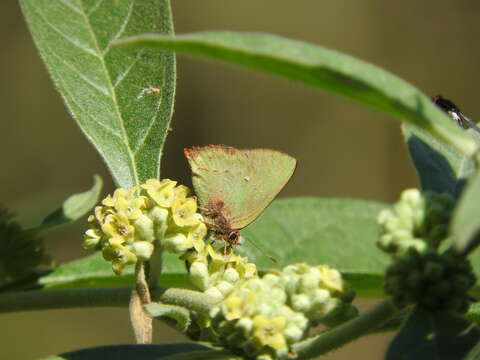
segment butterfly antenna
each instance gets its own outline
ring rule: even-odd
[[[277,264],[278,262],[278,260],[274,258],[275,257],[269,255],[260,247],[254,242],[250,239],[247,239],[248,242],[252,245],[263,255],[270,259],[273,263]]]

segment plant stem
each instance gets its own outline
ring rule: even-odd
[[[214,359],[235,360],[240,360],[244,359],[244,357],[232,354],[226,351],[221,351],[215,350],[207,351],[201,350],[203,351],[195,351],[177,354],[169,356],[163,358],[163,360],[205,360]]]
[[[293,345],[292,349],[297,355],[299,359],[307,359],[324,354],[337,348],[362,336],[369,334],[372,329],[381,325],[395,314],[398,310],[391,300],[387,299],[379,303],[372,308],[362,314],[358,317],[347,322],[339,326],[325,332],[313,338],[311,338]]]
[[[149,262],[148,275],[148,280],[147,278],[148,283],[151,288],[159,285],[160,278],[162,270],[162,263],[163,257],[161,243],[161,239],[156,239],[154,246],[154,251]]]
[[[147,304],[151,302],[151,298],[149,286],[148,287],[145,271],[145,263],[141,261],[137,261],[135,268],[135,277],[136,291],[138,294],[143,305]]]
[[[51,290],[42,290],[15,292],[0,294],[0,313],[43,310],[80,308],[103,307],[126,307],[129,303],[132,287],[114,287],[110,288],[89,288],[73,289]],[[212,298],[199,292],[184,289],[172,288],[167,289],[163,288],[157,288],[152,290],[152,296],[156,301],[160,301],[166,304],[171,304],[183,306],[195,311],[207,314],[214,302]]]
[[[138,344],[149,344],[152,342],[153,330],[153,318],[148,315],[144,310],[143,306],[151,302],[150,292],[145,275],[145,264],[141,261],[137,261],[135,268],[135,275],[136,285],[132,292],[129,307],[129,311],[131,324],[134,331],[136,342]]]
[[[23,311],[42,310],[77,308],[102,307],[124,307],[128,305],[132,287],[115,287],[113,288],[93,288],[73,289],[51,290],[43,290],[27,291],[6,293],[0,295],[0,313]]]

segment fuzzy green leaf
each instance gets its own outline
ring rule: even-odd
[[[37,282],[47,288],[56,288],[60,289],[67,288],[101,287],[118,286],[128,286],[134,284],[134,266],[127,266],[120,276],[115,275],[112,271],[110,263],[105,261],[99,252],[90,256],[61,265],[48,274],[42,277]],[[164,254],[163,261],[163,270],[159,285],[167,287],[170,286],[188,286],[188,282],[185,265],[182,261],[178,259],[178,255]]]
[[[456,208],[451,228],[452,236],[454,240],[454,245],[456,250],[461,253],[467,253],[476,247],[480,242],[480,171],[477,172],[471,179],[462,195],[461,199]],[[480,270],[480,255],[477,251],[471,259],[475,267]]]
[[[140,360],[153,360],[168,357],[176,354],[180,354],[195,351],[210,351],[211,349],[203,345],[192,343],[179,343],[175,344],[168,344],[154,345],[150,344],[132,345],[115,345],[103,346],[73,351],[56,356],[51,356],[43,360],[103,360],[108,359],[129,360],[133,359]]]
[[[106,0],[102,1],[84,0],[21,0],[20,4],[38,49],[56,86],[71,113],[84,133],[103,157],[117,184],[123,187],[129,187],[159,176],[160,155],[171,120],[175,81],[175,62],[173,53],[143,50],[110,49],[110,42],[120,37],[146,32],[169,34],[173,32],[169,0]]]
[[[470,156],[476,148],[474,141],[466,136],[430,99],[412,85],[388,72],[370,64],[333,50],[317,45],[263,33],[214,31],[198,33],[184,34],[174,37],[155,34],[144,34],[118,40],[113,45],[141,48],[173,49],[179,52],[225,61],[273,74],[342,95],[371,106],[394,116],[430,133],[447,144],[451,144]]]
[[[361,200],[345,199],[296,198],[277,199],[253,224],[242,230],[242,236],[247,240],[236,249],[256,264],[261,271],[275,267],[279,268],[291,263],[304,262],[311,264],[328,264],[342,271],[361,296],[382,296],[381,285],[385,269],[390,259],[374,245],[378,236],[376,220],[378,212],[388,205]],[[109,263],[103,260],[100,254],[96,254],[61,266],[48,275],[41,278],[39,283],[47,287],[63,288],[96,287],[131,284],[133,280],[133,267],[127,267],[122,276],[114,276]],[[184,264],[178,259],[178,255],[164,254],[163,272],[160,278],[162,286],[188,286],[188,280]],[[257,244],[264,252],[279,260],[276,265],[251,244]]]
[[[152,302],[152,303],[145,305],[145,309],[150,316],[157,318],[165,318],[173,320],[176,324],[176,329],[185,334],[191,323],[190,313],[188,309],[181,306],[165,304]]]
[[[73,222],[84,216],[86,214],[98,203],[103,183],[101,177],[95,174],[94,179],[94,184],[92,188],[84,192],[72,195],[63,202],[62,206],[46,217],[40,225],[31,230],[39,231],[48,230]]]
[[[463,359],[470,351],[480,339],[480,330],[463,317],[445,312],[430,313],[417,307],[412,313],[403,327],[391,343],[386,356],[386,360],[452,360]]]
[[[375,246],[378,235],[376,218],[379,211],[388,206],[381,203],[350,199],[325,199],[304,197],[306,198],[288,198],[275,200],[270,206],[254,223],[243,230],[241,234],[246,240],[237,250],[247,256],[262,270],[274,267],[280,268],[292,263],[305,262],[312,265],[319,264],[327,264],[333,266],[344,274],[360,294],[366,296],[382,296],[381,283],[389,258]],[[267,254],[277,259],[278,264],[273,263],[250,243],[255,244]]]
[[[477,326],[480,326],[480,303],[475,303],[470,306],[470,307],[467,314],[466,315],[467,319],[477,324]]]
[[[441,142],[430,134],[424,131],[420,131],[410,126],[405,124],[403,131],[411,157],[419,178],[422,190],[440,193],[446,192],[455,197],[459,196],[469,176],[473,174],[475,170],[475,164],[473,157],[464,155],[455,148],[447,144]]]

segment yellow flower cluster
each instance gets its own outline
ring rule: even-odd
[[[88,219],[90,227],[85,233],[83,245],[85,249],[101,250],[105,260],[112,262],[112,269],[116,274],[120,274],[126,265],[148,260],[153,253],[154,245],[156,242],[167,251],[175,253],[182,253],[195,246],[203,246],[203,239],[207,232],[201,216],[197,211],[197,203],[195,197],[188,197],[189,189],[185,186],[179,185],[174,181],[167,179],[162,180],[150,179],[145,184],[128,189],[118,188],[112,196],[107,196]]]
[[[356,314],[351,304],[353,293],[344,282],[339,272],[327,266],[311,266],[304,264],[290,265],[281,271],[274,270],[259,278],[255,264],[249,263],[247,258],[236,255],[231,247],[217,249],[203,241],[207,234],[207,228],[197,210],[196,198],[189,196],[188,188],[168,179],[160,181],[152,179],[140,186],[129,189],[117,189],[112,196],[107,196],[88,219],[91,228],[85,233],[83,246],[87,249],[101,250],[105,259],[111,261],[114,272],[119,275],[126,265],[148,260],[152,255],[154,246],[161,246],[163,250],[183,255],[179,257],[186,262],[191,282],[200,290],[217,301],[208,316],[198,314],[196,323],[202,327],[208,327],[214,342],[229,348],[243,351],[249,358],[264,359],[287,359],[292,344],[306,337],[310,328],[319,324],[330,326],[336,321],[340,322]]]
[[[306,337],[308,330],[312,327],[320,324],[330,326],[347,320],[356,315],[356,310],[351,304],[353,293],[345,283],[338,271],[324,265],[314,267],[306,264],[296,264],[288,266],[281,271],[275,270],[269,272],[261,278],[255,277],[242,282],[226,295],[224,300],[211,310],[210,316],[212,329],[218,334],[219,342],[228,347],[240,349],[250,357],[258,359],[277,359],[287,358],[290,346],[294,343]]]
[[[244,282],[233,291],[216,307],[210,313],[212,328],[218,335],[220,342],[228,347],[240,349],[250,357],[258,359],[280,359],[288,357],[289,345],[298,341],[306,335],[309,327],[308,319],[302,313],[292,310],[287,304],[287,297],[285,291],[282,287],[259,278],[255,278]]]

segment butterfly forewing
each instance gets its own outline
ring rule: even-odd
[[[293,157],[278,151],[267,149],[239,150],[231,147],[210,145],[205,147],[198,147],[184,150],[192,170],[192,177],[193,185],[201,206],[205,207],[209,204],[222,203],[222,209],[231,229],[240,229],[246,226],[256,219],[279,193],[292,176],[296,166],[296,161]]]

